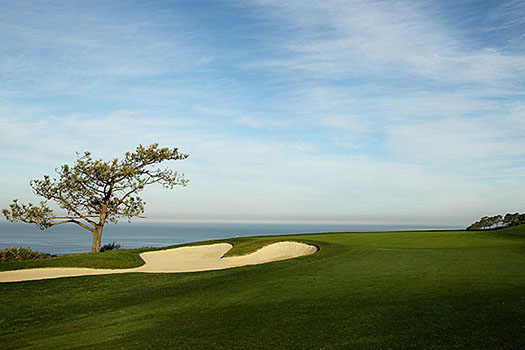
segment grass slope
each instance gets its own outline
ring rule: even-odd
[[[401,232],[298,235],[285,237],[258,237],[227,240],[235,245],[233,255],[249,252],[275,240],[298,240],[316,244],[321,250],[316,254],[291,260],[219,271],[179,274],[126,274],[83,277],[16,283],[0,284],[0,348],[77,349],[109,348],[146,349],[166,348],[187,349],[388,349],[525,349],[525,228],[517,228],[486,232]],[[120,256],[111,254],[106,266],[98,262],[98,267],[113,267]],[[129,256],[138,256],[138,251],[130,251],[120,257],[129,262]]]

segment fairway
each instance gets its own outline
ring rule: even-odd
[[[235,245],[229,255],[246,254],[270,243],[291,240],[312,244],[320,248],[316,254],[267,264],[214,271],[176,274],[143,274],[137,273],[79,277],[1,284],[0,348],[5,349],[23,348],[44,349],[89,349],[98,348],[157,349],[163,348],[184,349],[525,349],[525,228],[520,226],[508,229],[482,232],[476,231],[343,233],[241,238],[221,240]],[[125,268],[138,266],[142,263],[134,257],[145,250],[110,252],[30,263],[10,263],[1,269],[10,269],[44,266],[62,266]]]

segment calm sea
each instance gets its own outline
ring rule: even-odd
[[[262,235],[279,235],[299,233],[340,232],[362,232],[429,229],[449,229],[453,227],[444,227],[413,225],[373,225],[295,224],[261,223],[199,223],[177,222],[175,223],[131,223],[107,224],[104,230],[102,244],[113,242],[119,243],[123,249],[138,248],[148,246],[158,247],[198,241],[236,237]],[[59,255],[86,252],[91,250],[91,233],[75,225],[63,225],[40,231],[36,226],[22,223],[16,223],[0,222],[0,249],[11,247],[30,247],[31,250]]]

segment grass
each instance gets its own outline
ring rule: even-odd
[[[137,249],[135,250],[113,250],[95,254],[78,254],[70,255],[38,260],[28,260],[4,262],[0,263],[0,271],[32,268],[53,267],[77,267],[100,268],[128,268],[137,267],[143,265],[144,261],[140,258],[139,253],[143,250]]]
[[[519,349],[525,348],[525,227],[496,231],[473,231],[348,233],[239,238],[224,240],[235,245],[230,255],[245,254],[274,241],[290,240],[305,241],[317,245],[321,250],[316,254],[291,260],[219,271],[179,274],[122,274],[0,284],[0,348],[75,349],[113,348],[140,349],[172,348],[177,349]],[[47,260],[58,266],[128,267],[141,263],[137,258],[140,250],[79,255]],[[25,265],[1,269],[29,267]]]

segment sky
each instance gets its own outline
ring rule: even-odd
[[[483,216],[524,210],[525,189],[525,2],[520,0],[498,1],[344,1],[340,0],[94,1],[2,1],[0,7],[0,205],[5,209],[14,198],[35,203],[39,201],[28,185],[29,180],[52,174],[58,165],[75,162],[75,152],[91,151],[95,158],[112,159],[136,148],[137,144],[176,147],[191,157],[165,165],[185,173],[190,185],[169,190],[154,185],[143,192],[148,220],[299,222],[450,225],[465,226]]]

